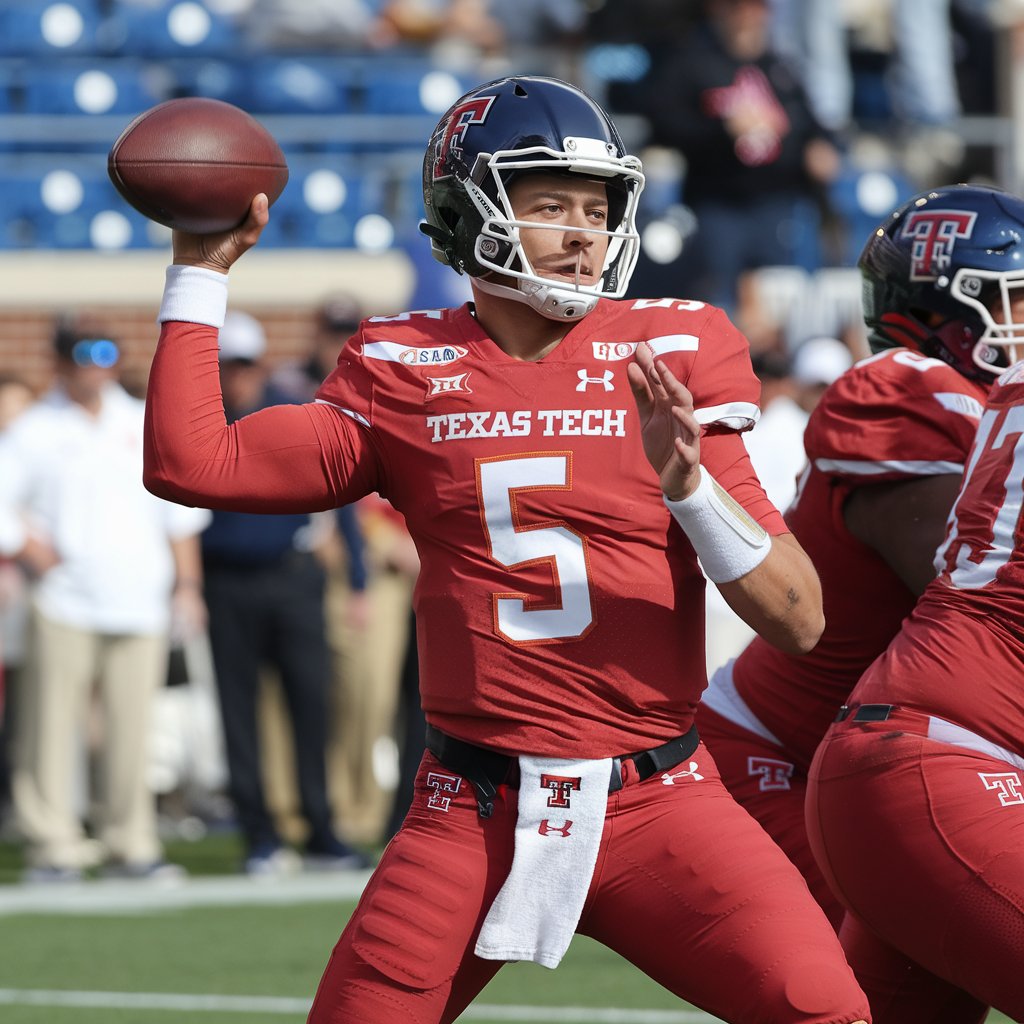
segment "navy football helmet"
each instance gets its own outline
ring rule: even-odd
[[[636,203],[644,182],[640,160],[626,153],[617,129],[599,104],[577,87],[556,79],[532,76],[498,79],[466,93],[441,118],[428,145],[423,165],[423,188],[426,222],[420,228],[430,238],[434,258],[474,278],[480,289],[521,301],[553,320],[575,321],[591,311],[601,296],[616,298],[624,295],[640,249],[635,220]],[[545,279],[534,271],[520,245],[519,228],[538,225],[516,220],[508,198],[508,184],[516,174],[539,170],[576,174],[607,183],[609,212],[606,231],[594,232],[610,238],[601,278],[592,286]]]
[[[865,245],[858,263],[863,279],[863,310],[872,352],[902,345],[946,362],[968,378],[987,384],[1008,365],[1024,357],[1024,323],[1012,323],[1011,305],[1024,287],[1024,200],[994,187],[959,184],[924,191],[905,202],[879,227]]]

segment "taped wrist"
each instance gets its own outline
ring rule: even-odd
[[[714,478],[701,464],[700,468],[701,482],[694,492],[678,502],[664,497],[665,504],[689,539],[708,578],[714,583],[726,583],[737,579],[759,566],[771,549],[771,537]]]
[[[157,322],[174,321],[192,322],[219,328],[223,327],[227,302],[227,276],[205,268],[173,264],[167,267],[163,297]]]

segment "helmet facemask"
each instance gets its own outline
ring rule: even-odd
[[[613,147],[601,140],[566,138],[563,153],[544,147],[479,155],[471,177],[461,182],[482,222],[473,247],[474,258],[485,273],[475,279],[482,290],[529,304],[533,308],[551,319],[574,321],[589,313],[601,297],[619,298],[624,295],[639,252],[639,237],[635,221],[637,200],[645,182],[637,158],[616,156]],[[520,229],[566,232],[567,226],[516,219],[507,188],[514,177],[533,171],[575,176],[606,182],[609,195],[609,229],[571,227],[576,232],[609,239],[599,279],[591,284],[546,278],[532,267],[521,242]],[[511,283],[493,279],[492,274],[511,279]]]
[[[1024,271],[1002,272],[971,268],[962,268],[956,272],[950,285],[950,294],[957,300],[973,309],[981,319],[985,329],[973,350],[972,357],[975,365],[993,375],[998,375],[1009,366],[1024,358],[1024,322],[1013,322],[1013,302],[1024,297]]]

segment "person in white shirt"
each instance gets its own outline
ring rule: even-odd
[[[0,556],[18,559],[30,576],[30,624],[12,741],[12,796],[17,826],[26,840],[27,880],[76,880],[87,869],[103,863],[104,873],[139,878],[166,878],[183,874],[178,866],[165,863],[156,828],[155,799],[146,782],[146,743],[152,698],[165,679],[172,612],[180,629],[205,627],[198,539],[210,513],[162,501],[146,491],[141,480],[145,406],[116,383],[118,348],[109,338],[61,325],[55,335],[55,384],[0,437]],[[75,772],[81,762],[94,684],[98,684],[102,722],[94,837],[87,836],[77,804]]]

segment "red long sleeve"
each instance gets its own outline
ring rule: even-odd
[[[368,432],[339,410],[327,404],[281,405],[264,409],[229,425],[226,421],[220,389],[216,328],[194,323],[168,322],[163,325],[151,372],[147,396],[144,460],[144,484],[152,493],[181,504],[240,511],[276,513],[317,511],[337,507],[378,489],[377,464]]]

